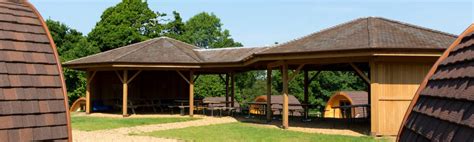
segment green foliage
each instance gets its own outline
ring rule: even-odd
[[[190,43],[199,47],[206,48],[210,48],[233,47],[239,47],[243,44],[236,42],[231,38],[228,30],[223,30],[221,25],[223,25],[218,17],[212,13],[202,12],[192,17],[186,22],[185,27],[185,31],[182,40],[188,43]]]
[[[225,96],[225,82],[218,76],[220,75],[200,75],[200,76],[196,82],[195,85],[195,97],[198,98],[210,97]],[[225,78],[225,77],[223,74],[222,76]]]
[[[99,49],[87,40],[82,34],[82,33],[65,25],[65,24],[47,18],[46,22],[54,41],[56,44],[58,52],[61,62],[63,62],[78,58],[97,53],[99,52]],[[75,71],[70,69],[63,69],[66,84],[70,103],[80,97],[84,95],[85,89],[85,83],[86,81],[84,72]]]
[[[164,27],[163,32],[162,32],[164,36],[165,36],[179,40],[183,40],[184,37],[181,35],[184,35],[185,31],[185,23],[183,23],[182,19],[179,13],[175,11],[173,11],[173,20],[168,22]]]
[[[96,42],[101,51],[106,51],[115,48],[138,42],[143,41],[150,37],[159,37],[162,27],[163,26],[159,24],[158,19],[161,15],[154,12],[148,7],[148,3],[146,1],[138,0],[122,0],[122,2],[116,5],[105,10],[102,15],[100,20],[88,35],[88,40]]]

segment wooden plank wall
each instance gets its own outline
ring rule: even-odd
[[[402,62],[393,62],[373,61],[370,63],[371,67],[371,120],[371,129],[372,135],[397,135],[401,123],[405,113],[417,89],[429,70],[433,63],[421,62],[416,63]]]

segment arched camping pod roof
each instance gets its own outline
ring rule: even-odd
[[[328,103],[331,102],[338,96],[342,96],[349,100],[349,101],[351,104],[352,105],[357,105],[368,104],[368,93],[365,91],[340,91],[338,92],[337,92],[333,95],[332,95],[328,101]]]
[[[274,103],[283,103],[283,96],[281,95],[272,95],[271,98],[271,102]],[[300,104],[299,100],[294,96],[292,95],[288,95],[288,103],[291,104]],[[257,97],[253,100],[256,102],[265,102],[267,101],[267,97],[266,95],[262,95]]]
[[[472,24],[445,52],[434,65],[418,89],[414,98],[410,105],[402,123],[397,140],[402,142],[409,141],[474,141],[474,24]]]
[[[70,120],[67,107],[67,99],[63,76],[55,45],[43,19],[36,9],[26,0],[0,0],[0,108],[0,141],[14,142],[21,141],[45,141],[60,140],[71,141]]]

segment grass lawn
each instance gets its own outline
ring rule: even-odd
[[[100,117],[78,116],[72,116],[71,118],[72,124],[72,128],[77,130],[88,131],[111,129],[123,127],[129,127],[142,125],[159,124],[165,123],[180,122],[193,120],[197,120],[199,118],[185,118],[187,117],[179,118],[112,118]]]
[[[165,138],[179,139],[189,141],[258,141],[264,141],[275,142],[273,141],[292,142],[318,141],[327,142],[360,142],[383,141],[381,140],[377,140],[371,137],[356,137],[352,136],[332,135],[319,134],[299,132],[285,130],[273,128],[262,127],[248,124],[238,123],[233,123],[213,125],[196,127],[191,127],[179,129],[166,130],[162,131],[156,131],[143,134],[150,136]]]

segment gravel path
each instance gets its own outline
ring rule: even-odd
[[[201,126],[226,123],[237,122],[237,120],[231,117],[223,117],[219,118],[211,117],[197,117],[202,119],[190,121],[160,124],[148,125],[132,127],[120,128],[108,130],[103,130],[87,132],[83,131],[75,130],[72,131],[73,135],[73,142],[98,142],[96,141],[104,142],[114,142],[118,141],[125,142],[143,142],[141,141],[152,142],[156,141],[159,142],[175,142],[179,140],[171,139],[158,138],[146,136],[137,136],[132,134],[140,134],[140,133],[156,131],[161,130],[175,129],[196,126]]]
[[[213,117],[203,117],[202,119],[191,121],[180,122],[172,123],[160,124],[148,125],[132,127],[125,128],[111,129],[113,130],[95,131],[98,132],[108,133],[119,134],[125,134],[123,135],[132,134],[136,134],[149,132],[161,130],[176,129],[195,126],[201,126],[217,124],[229,123],[234,122],[238,122],[237,120],[231,117],[223,117],[219,118]]]

